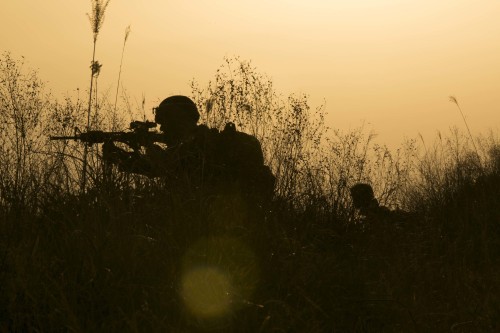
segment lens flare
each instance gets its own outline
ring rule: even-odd
[[[182,263],[182,274],[179,291],[187,310],[196,317],[202,319],[220,319],[229,315],[248,302],[258,282],[258,267],[256,256],[240,241],[234,238],[220,237],[203,239],[193,245],[184,255]]]
[[[182,281],[181,292],[186,306],[196,315],[204,318],[219,317],[230,311],[232,301],[231,296],[233,292],[233,287],[229,277],[224,273],[213,267],[199,267],[186,273]]]

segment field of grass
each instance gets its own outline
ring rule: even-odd
[[[165,188],[160,180],[129,175],[102,167],[99,148],[78,143],[48,140],[49,135],[71,134],[75,126],[109,130],[120,129],[138,113],[123,103],[118,110],[95,93],[91,103],[72,96],[61,102],[46,94],[35,72],[27,71],[6,53],[1,60],[0,109],[0,332],[458,332],[497,332],[500,328],[500,147],[493,135],[475,139],[455,131],[432,144],[409,141],[394,151],[377,144],[362,128],[346,133],[325,127],[323,107],[311,111],[306,96],[293,96],[283,100],[272,89],[272,83],[245,62],[228,59],[223,69],[233,68],[229,74],[221,70],[205,90],[194,81],[192,97],[202,109],[202,122],[219,129],[228,121],[234,121],[240,130],[253,134],[262,142],[267,163],[278,177],[274,199],[262,210],[249,210],[235,197],[206,198],[178,189]],[[372,183],[381,203],[397,211],[390,221],[361,221],[349,199],[349,187],[360,181]]]

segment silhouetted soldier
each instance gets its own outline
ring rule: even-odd
[[[358,183],[351,187],[350,191],[354,206],[359,212],[366,222],[370,223],[387,222],[390,218],[391,212],[388,208],[384,206],[380,206],[378,201],[375,197],[371,185],[363,183]]]
[[[368,228],[380,227],[387,225],[400,228],[403,222],[405,224],[415,218],[414,213],[401,210],[391,210],[385,206],[381,206],[375,197],[371,185],[364,183],[358,183],[351,187],[350,191],[354,206],[359,212]]]
[[[196,125],[200,117],[195,103],[189,98],[185,96],[171,96],[162,101],[155,111],[155,122],[160,125],[160,131],[164,134],[163,142],[166,148],[154,143],[147,144],[142,153],[136,151],[130,152],[115,146],[113,142],[103,144],[103,158],[116,165],[122,171],[141,174],[151,177],[161,177],[165,179],[166,184],[176,190],[193,191],[204,196],[210,196],[224,194],[237,194],[254,203],[261,205],[272,197],[274,188],[275,178],[268,167],[264,165],[264,160],[260,142],[253,136],[237,131],[233,123],[228,123],[223,131],[211,129],[204,125]]]

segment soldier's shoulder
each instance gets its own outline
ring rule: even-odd
[[[203,124],[199,124],[201,125],[197,125],[194,135],[196,139],[201,140],[201,139],[206,140],[214,140],[218,137],[220,133],[217,129],[213,128],[209,128],[209,127]]]
[[[250,134],[240,131],[237,130],[235,124],[231,122],[230,122],[225,125],[225,127],[223,131],[221,131],[221,136],[227,139],[232,140],[233,143],[238,144],[242,144],[259,145],[260,147],[260,143],[258,139],[254,136]]]
[[[215,128],[210,128],[206,125],[204,124],[200,124],[196,126],[196,133],[201,133],[199,134],[208,133],[220,133],[218,132],[220,131]]]
[[[399,209],[398,209],[391,211],[392,218],[396,221],[402,223],[414,221],[418,217],[417,213]]]

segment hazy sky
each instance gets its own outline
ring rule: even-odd
[[[132,30],[125,51],[122,82],[130,95],[140,101],[144,93],[148,109],[170,94],[190,94],[189,81],[194,78],[204,84],[211,79],[225,56],[235,56],[252,61],[259,71],[272,77],[277,91],[285,95],[296,92],[308,93],[313,106],[325,102],[329,125],[343,129],[358,127],[363,120],[379,135],[379,141],[393,144],[421,133],[429,139],[439,130],[446,132],[452,126],[465,127],[455,105],[448,101],[448,95],[455,95],[460,103],[473,133],[485,133],[490,128],[498,131],[500,120],[500,0],[275,0],[211,0],[111,0],[97,44],[97,60],[103,64],[99,85],[110,89],[114,98],[125,28],[130,24]],[[92,53],[92,34],[86,13],[91,11],[91,0],[0,0],[0,51],[11,51],[15,57],[25,56],[30,67],[39,69],[40,76],[57,96],[88,87],[90,62]]]

